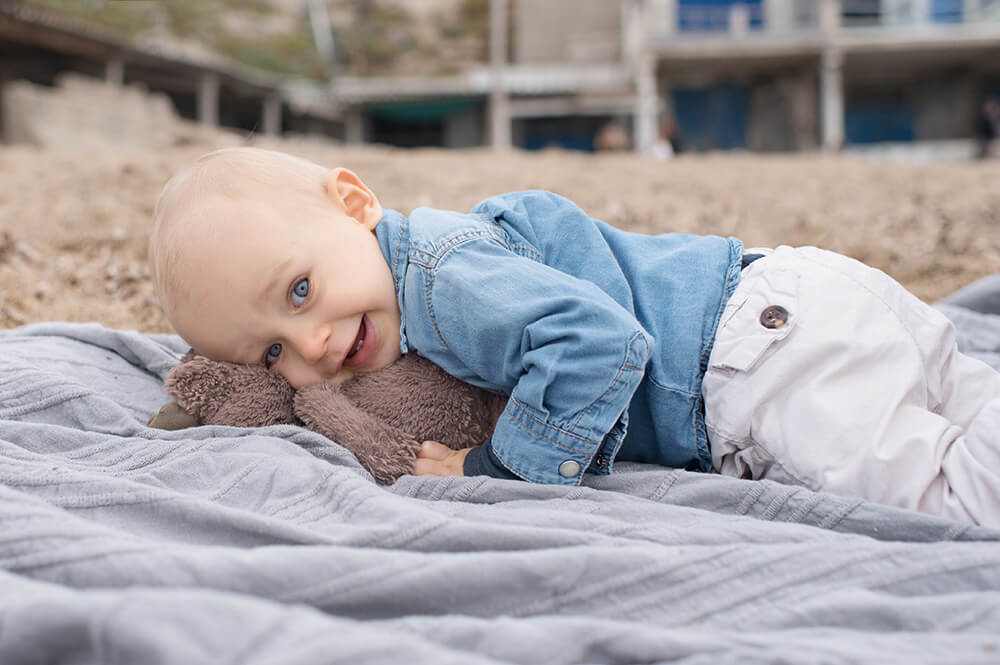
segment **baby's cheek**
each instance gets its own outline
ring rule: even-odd
[[[398,343],[394,345],[389,345],[380,359],[379,366],[375,369],[383,369],[390,366],[400,359],[402,355],[400,351]]]

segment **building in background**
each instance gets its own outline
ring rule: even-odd
[[[410,14],[399,13],[405,0],[266,0],[286,13],[242,16],[243,23],[230,25],[231,34],[248,33],[266,17],[284,30],[297,23],[301,34],[307,15],[318,47],[328,65],[329,82],[262,73],[213,54],[136,39],[119,39],[13,0],[0,0],[0,83],[21,79],[50,86],[64,70],[101,78],[112,85],[135,84],[167,96],[181,116],[249,131],[322,133],[353,143],[382,143],[400,146],[563,148],[590,150],[597,144],[648,150],[668,138],[688,151],[729,150],[776,151],[897,150],[932,153],[934,158],[967,157],[975,153],[976,117],[986,100],[1000,95],[1000,0],[441,0],[414,2]],[[404,40],[408,20],[422,36],[401,60],[404,65],[390,77],[377,60],[387,42]],[[429,42],[472,63],[461,66],[419,63],[416,56]],[[468,35],[451,17],[479,10],[480,32]],[[376,16],[381,5],[385,26],[364,27],[348,9]],[[330,42],[336,41],[354,69],[337,65]],[[227,13],[226,25],[242,15]]]
[[[589,150],[600,129],[612,122],[626,129],[636,149],[652,145],[663,127],[670,126],[687,150],[746,149],[756,151],[834,150],[891,144],[936,150],[942,157],[967,155],[973,152],[976,113],[986,98],[1000,94],[1000,0],[601,0],[493,0],[495,18],[509,27],[492,33],[503,62],[471,67],[455,77],[363,78],[341,77],[334,92],[344,109],[348,140],[460,147],[487,144],[534,148],[552,145]]]

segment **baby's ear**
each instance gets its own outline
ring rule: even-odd
[[[345,168],[339,167],[332,170],[327,182],[327,196],[336,205],[346,212],[348,216],[354,219],[370,230],[373,230],[383,215],[383,210],[376,196],[355,173]]]

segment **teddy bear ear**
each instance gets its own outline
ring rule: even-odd
[[[175,402],[168,402],[155,414],[151,418],[148,423],[150,427],[167,430],[177,430],[191,427],[195,427],[201,424],[198,417],[185,411],[180,405]]]
[[[182,408],[204,419],[207,411],[214,409],[218,401],[229,392],[228,387],[226,366],[197,355],[192,355],[189,359],[187,355],[184,360],[169,371],[165,380],[164,387],[167,394],[174,398]]]

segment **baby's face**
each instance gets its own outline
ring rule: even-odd
[[[212,235],[185,238],[180,251],[190,254],[183,264],[197,267],[180,276],[186,295],[178,297],[168,314],[180,334],[198,352],[216,360],[252,364],[266,364],[283,375],[295,388],[326,380],[341,382],[360,372],[374,371],[391,365],[400,355],[400,317],[392,275],[378,244],[373,223],[357,221],[328,202],[308,202],[300,206],[264,206],[248,201],[217,202]]]

